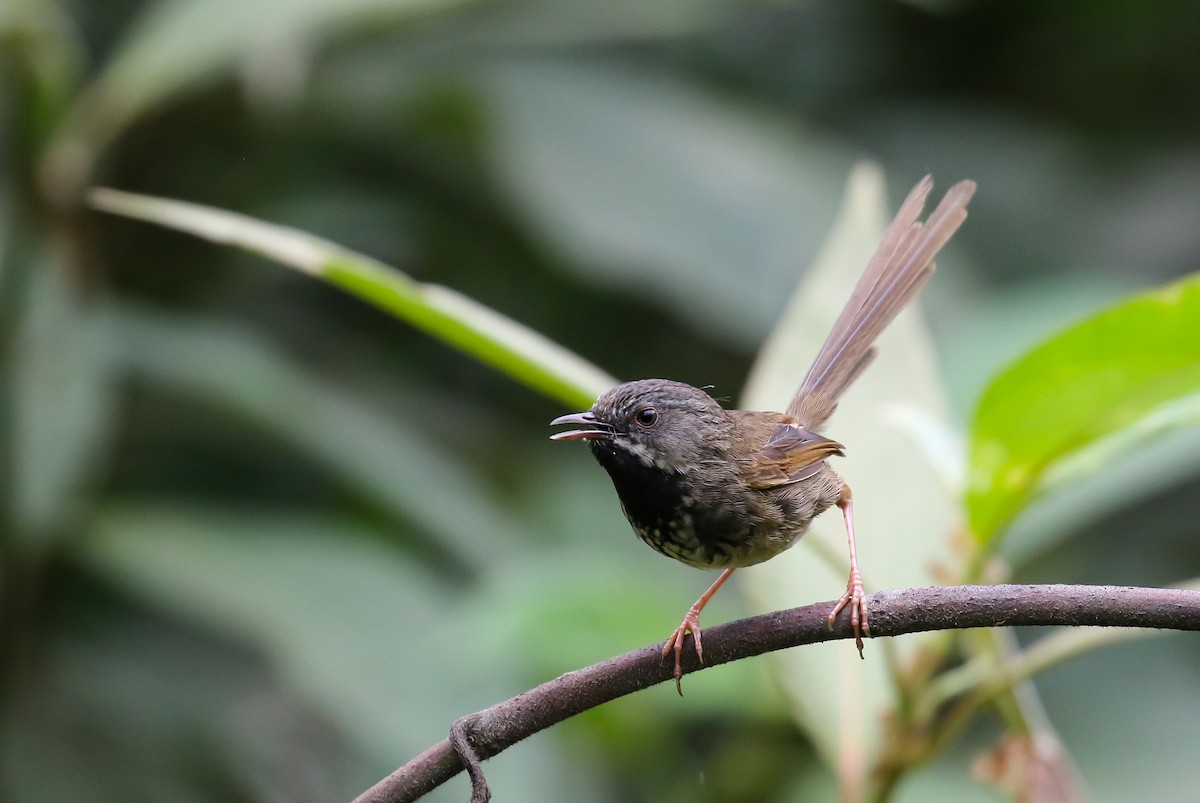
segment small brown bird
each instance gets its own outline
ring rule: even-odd
[[[817,433],[835,410],[838,400],[876,355],[872,343],[934,273],[933,259],[967,217],[966,207],[975,190],[975,182],[963,181],[953,186],[923,225],[918,219],[933,185],[928,175],[912,190],[895,217],[785,413],[725,410],[705,391],[683,383],[655,378],[621,384],[599,397],[590,411],[557,417],[551,425],[570,424],[585,427],[552,435],[555,440],[585,440],[612,480],[625,515],[640,538],[658,552],[698,568],[724,570],[692,607],[662,648],[664,657],[675,650],[674,678],[681,694],[681,657],[685,635],[691,631],[697,656],[703,662],[699,613],[735,569],[766,561],[798,542],[816,516],[835,504],[842,510],[848,537],[850,570],[846,591],[828,616],[830,625],[847,605],[860,656],[863,635],[870,635],[865,592],[857,561],[851,489],[826,463],[827,457],[843,455],[843,445]]]

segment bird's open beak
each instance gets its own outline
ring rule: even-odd
[[[556,433],[551,436],[551,440],[572,440],[609,439],[613,437],[613,432],[611,426],[598,421],[591,412],[582,412],[560,416],[549,423],[553,426],[570,424],[579,425],[587,428],[564,431]]]

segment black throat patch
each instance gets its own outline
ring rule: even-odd
[[[729,518],[730,511],[720,504],[707,504],[695,496],[686,476],[648,463],[631,451],[598,439],[590,444],[594,455],[610,476],[626,517],[639,537],[651,547],[663,554],[700,568],[714,568],[726,565],[742,539],[736,525],[736,518]]]

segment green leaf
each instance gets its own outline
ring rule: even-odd
[[[971,530],[981,543],[990,543],[1037,496],[1056,482],[1088,476],[1104,463],[1122,460],[1122,453],[1164,433],[1200,421],[1200,273],[1166,288],[1133,298],[1068,329],[1039,346],[997,376],[981,397],[971,428],[969,485],[966,497]]]
[[[408,562],[403,554],[380,543],[374,534],[347,520],[313,514],[289,515],[205,505],[130,505],[110,508],[96,518],[79,551],[81,561],[161,608],[261,649],[285,681],[321,709],[373,757],[390,762],[423,749],[430,735],[445,731],[445,723],[464,713],[463,703],[480,705],[503,694],[503,665],[496,660],[493,672],[472,674],[470,639],[458,638],[453,594]]]
[[[500,189],[511,195],[513,208],[529,221],[531,232],[567,258],[586,280],[634,289],[639,297],[659,296],[706,331],[718,331],[752,344],[765,335],[765,315],[773,315],[790,287],[795,268],[819,240],[833,216],[828,202],[852,161],[842,149],[795,124],[657,75],[619,69],[605,62],[587,63],[539,57],[536,61],[509,61],[492,67],[481,82],[494,112],[493,161]]]
[[[127,37],[79,105],[80,122],[90,128],[97,144],[111,137],[148,110],[187,89],[212,81],[240,67],[259,68],[261,82],[274,91],[304,75],[304,62],[316,42],[350,32],[356,24],[372,23],[378,25],[461,5],[463,0],[346,0],[334,3],[326,0],[160,0],[149,5],[130,27]]]
[[[101,210],[162,225],[220,243],[237,246],[331,283],[384,310],[544,394],[574,407],[586,407],[617,381],[578,356],[536,332],[446,287],[419,283],[397,270],[308,233],[260,221],[243,215],[189,203],[98,188],[91,193],[91,203]]]
[[[64,279],[62,265],[41,262],[32,269],[21,321],[14,343],[12,372],[13,454],[12,492],[13,528],[26,545],[54,540],[67,535],[62,526],[78,513],[83,488],[107,446],[115,402],[109,317],[101,303],[85,303]]]
[[[8,136],[28,137],[28,144],[36,148],[42,145],[49,131],[60,122],[65,111],[73,100],[80,80],[86,69],[86,45],[77,21],[55,0],[7,0],[0,4],[0,51],[4,52],[6,80],[11,81],[7,89]],[[24,168],[10,172],[21,175],[27,172]]]
[[[1196,772],[1194,725],[1200,715],[1200,699],[1195,686],[1196,654],[1194,634],[1172,634],[1164,638],[1138,636],[1137,645],[1101,651],[1040,676],[1038,683],[1049,713],[1090,788],[1097,791],[1095,801],[1187,800],[1194,795]]]
[[[603,3],[579,0],[524,0],[519,3],[499,3],[481,4],[469,14],[460,14],[453,25],[437,32],[425,32],[417,46],[440,48],[451,54],[476,52],[481,48],[490,48],[486,52],[508,54],[515,52],[547,52],[551,49],[574,52],[644,43],[652,44],[706,33],[724,20],[725,0],[659,0],[651,4],[642,0],[607,0]]]
[[[210,321],[158,313],[125,304],[114,319],[121,360],[138,377],[177,388],[222,407],[279,436],[308,459],[335,474],[345,484],[400,519],[415,522],[440,539],[466,565],[476,568],[488,558],[492,544],[519,542],[519,527],[489,495],[475,474],[422,436],[420,426],[392,419],[362,403],[353,394],[299,368],[283,354],[249,332]]]
[[[528,682],[523,644],[498,642],[470,613],[481,609],[473,595],[487,588],[462,589],[442,585],[353,521],[308,512],[294,515],[208,505],[129,505],[104,510],[80,545],[79,559],[135,596],[252,647],[265,656],[288,690],[308,701],[348,736],[375,770],[360,781],[364,786],[445,736],[449,722],[520,692]],[[531,740],[488,766],[493,788],[520,790],[523,801],[562,800],[562,790],[579,781],[581,760],[553,734]],[[571,799],[594,800],[599,798],[585,789]]]
[[[936,367],[933,345],[915,309],[903,313],[879,339],[880,355],[844,398],[827,431],[846,446],[847,457],[834,466],[854,490],[859,557],[868,590],[930,584],[929,567],[949,555],[949,537],[958,516],[953,486],[963,473],[950,430],[944,389]],[[810,274],[803,280],[752,372],[742,405],[752,409],[784,409],[879,241],[889,216],[880,170],[867,164],[852,172],[839,218]],[[814,645],[773,655],[780,680],[795,702],[795,713],[831,768],[865,766],[862,755],[851,755],[846,751],[872,752],[878,744],[882,720],[878,712],[892,701],[886,650],[908,655],[926,640],[927,635],[887,643],[867,641],[865,662],[847,642]],[[848,575],[845,530],[836,509],[818,519],[800,545],[768,562],[739,573],[741,582],[762,609],[785,608],[841,595]]]

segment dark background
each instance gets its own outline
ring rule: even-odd
[[[473,298],[535,328],[619,377],[673,376],[736,398],[754,354],[834,219],[851,165],[866,158],[884,166],[893,205],[920,175],[978,180],[980,191],[925,300],[951,403],[963,428],[987,377],[1042,336],[1113,300],[1193,271],[1200,260],[1200,8],[1191,3],[881,2],[734,3],[721,0],[518,2],[12,0],[0,9],[0,332],[4,373],[0,797],[9,800],[344,800],[444,735],[449,721],[563,672],[661,638],[706,578],[655,556],[631,538],[606,481],[583,452],[548,443],[546,421],[566,410],[335,289],[233,249],[85,209],[83,190],[100,185],[199,202],[315,233]],[[587,714],[488,763],[501,800],[825,800],[830,783],[763,662],[746,662],[679,701],[666,686]],[[1188,800],[1196,787],[1197,645],[1174,636],[1090,655],[1041,678],[1044,704],[1096,800]],[[1166,585],[1198,575],[1196,440],[1180,435],[1142,463],[1067,492],[1018,523],[1008,551],[1016,580]],[[1005,799],[969,781],[970,755],[993,735],[989,721],[898,794],[898,799]],[[751,611],[733,592],[712,621]],[[796,605],[836,591],[797,589]],[[462,781],[434,799],[465,798]]]

